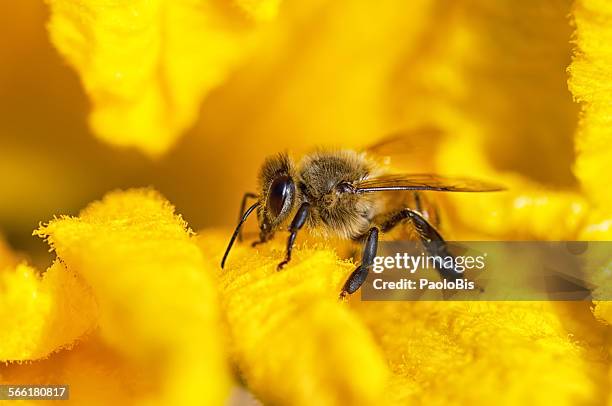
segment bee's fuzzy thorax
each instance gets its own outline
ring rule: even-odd
[[[308,224],[315,233],[325,236],[337,236],[348,239],[353,239],[366,232],[375,212],[376,202],[368,196],[359,196],[341,191],[338,187],[343,184],[354,184],[368,177],[377,168],[366,158],[365,154],[350,150],[319,150],[303,157],[298,166],[299,186],[305,200],[312,202],[312,209]]]

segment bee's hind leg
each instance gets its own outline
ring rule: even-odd
[[[304,202],[299,208],[289,228],[290,235],[287,241],[286,256],[284,260],[277,265],[277,270],[281,270],[291,259],[292,250],[298,231],[302,228],[306,221],[308,217],[310,207],[310,203]]]
[[[379,231],[377,227],[372,227],[366,235],[361,262],[361,264],[354,270],[345,283],[340,294],[340,299],[343,299],[347,294],[351,294],[358,290],[364,282],[368,274],[369,270],[372,266],[377,253],[378,241],[378,235]]]
[[[438,205],[430,203],[422,193],[414,190],[412,198],[413,198],[415,211],[417,212],[425,219],[436,227],[440,227],[440,214],[438,209]]]
[[[445,241],[441,235],[431,223],[427,220],[418,212],[409,208],[405,208],[392,213],[381,225],[382,232],[388,232],[405,220],[409,220],[413,226],[429,255],[446,257],[447,256],[454,256],[449,251]],[[461,274],[451,267],[442,267],[437,269],[441,276],[450,280],[457,279]]]
[[[420,239],[424,242],[444,242],[444,240],[440,234],[430,222],[422,215],[417,211],[407,208],[405,208],[389,214],[387,218],[381,225],[381,231],[386,232],[390,231],[405,220],[409,220],[417,232]]]

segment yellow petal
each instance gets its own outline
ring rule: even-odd
[[[0,272],[5,268],[13,267],[17,265],[19,261],[18,254],[14,253],[4,239],[2,235],[0,235]]]
[[[605,300],[611,297],[612,293],[612,261],[607,261],[603,259],[609,257],[608,253],[604,253],[602,258],[595,255],[588,256],[589,262],[586,266],[591,272],[587,275],[591,283],[596,287],[592,294],[595,300],[603,297],[604,301],[594,300],[594,305],[593,312],[598,319],[608,324],[612,324],[612,302]],[[598,210],[594,210],[589,216],[588,221],[581,231],[580,240],[591,241],[612,241],[612,214],[604,208]]]
[[[583,358],[584,350],[570,338],[561,321],[549,303],[428,302],[409,303],[389,302],[355,302],[355,308],[374,332],[381,343],[395,376],[390,391],[398,404],[499,404],[551,404],[570,405],[595,402],[598,393],[591,377],[598,363],[589,363]],[[599,364],[604,361],[600,355]]]
[[[575,25],[576,50],[573,61],[569,69],[570,76],[569,85],[574,97],[582,105],[582,115],[576,137],[576,147],[578,154],[574,170],[588,196],[595,203],[595,209],[588,224],[585,228],[582,237],[591,240],[612,240],[612,190],[609,186],[610,182],[610,163],[612,159],[612,150],[610,146],[612,139],[610,131],[612,127],[612,4],[604,0],[580,0],[575,2],[573,13]],[[612,324],[612,306],[607,302],[595,302],[596,306],[594,310],[597,317]],[[609,272],[597,272],[594,277],[599,286],[610,285]],[[601,271],[609,270],[612,264],[608,264]]]
[[[446,131],[448,141],[453,142],[466,137],[474,139],[478,153],[500,172],[512,171],[539,182],[568,188],[576,184],[571,169],[573,158],[573,134],[579,110],[567,88],[565,70],[570,61],[571,53],[570,37],[573,31],[567,22],[572,0],[560,0],[552,4],[547,0],[533,0],[499,1],[475,0],[468,3],[460,3],[451,8],[438,4],[434,14],[429,15],[431,27],[420,37],[421,53],[410,54],[396,70],[400,86],[394,83],[396,103],[403,103],[403,112],[407,118],[419,114]],[[470,157],[458,152],[445,157],[444,170],[449,174],[472,168]],[[469,176],[480,177],[481,173],[471,170]]]
[[[442,231],[449,231],[452,238],[476,239],[519,240],[568,240],[577,239],[588,218],[591,207],[587,200],[577,192],[560,190],[540,184],[519,175],[501,172],[493,168],[486,158],[476,135],[466,130],[465,136],[446,141],[437,157],[440,172],[489,180],[505,187],[505,191],[473,194],[468,193],[436,196],[438,200],[449,203],[448,213],[450,224],[442,224]],[[461,168],[457,168],[457,161],[462,163]]]
[[[80,405],[129,405],[138,404],[140,399],[146,399],[157,391],[156,383],[135,364],[104,344],[97,336],[93,336],[81,342],[69,351],[62,351],[52,354],[49,358],[32,362],[14,363],[4,366],[0,366],[0,384],[70,384],[70,396],[71,404]],[[25,404],[39,405],[41,401],[30,401]]]
[[[605,0],[577,0],[574,5],[573,14],[576,27],[575,37],[577,47],[573,61],[569,68],[570,76],[569,85],[575,99],[582,105],[582,115],[576,137],[577,160],[575,166],[575,172],[587,194],[599,205],[607,210],[607,214],[612,218],[612,189],[608,186],[610,181],[610,163],[612,159],[612,150],[610,146],[612,139],[610,131],[612,127],[612,4]]]
[[[90,286],[99,304],[100,314],[100,335],[104,343],[134,364],[141,375],[140,381],[149,381],[152,390],[150,394],[157,404],[222,404],[227,395],[229,380],[225,362],[215,291],[209,276],[202,272],[204,264],[201,253],[191,238],[185,222],[174,213],[174,208],[158,194],[149,189],[110,193],[101,201],[93,203],[80,213],[80,217],[55,219],[37,232],[46,238],[70,270],[80,273]]]
[[[37,271],[26,265],[19,265],[15,269],[0,271],[0,318],[2,325],[0,332],[0,361],[14,361],[33,360],[46,357],[53,352],[72,345],[96,325],[97,317],[96,304],[91,292],[79,275],[69,271],[59,262],[55,262],[41,277]]]
[[[51,15],[49,26],[52,42],[78,72],[93,105],[90,121],[94,131],[100,138],[114,145],[136,147],[152,155],[160,154],[170,147],[183,130],[192,125],[197,115],[200,101],[209,90],[222,82],[231,69],[248,51],[254,26],[244,17],[225,8],[232,8],[211,2],[201,2],[158,0],[140,0],[131,2],[82,0],[77,2],[64,0],[49,0]],[[257,18],[272,17],[276,8],[277,0],[265,0],[257,2],[245,2],[245,8]]]
[[[229,233],[206,232],[199,236],[199,244],[209,261],[208,266],[218,274],[222,301],[230,331],[232,356],[249,389],[266,404],[308,405],[379,404],[383,396],[387,375],[387,368],[371,335],[345,305],[337,300],[342,285],[354,267],[348,263],[340,263],[332,250],[323,248],[296,248],[291,264],[278,273],[276,266],[282,258],[285,244],[280,238],[257,250],[241,245],[235,247],[224,270],[220,272],[219,263]]]
[[[235,0],[236,4],[246,12],[250,16],[257,20],[269,20],[276,16],[280,2],[280,0]]]

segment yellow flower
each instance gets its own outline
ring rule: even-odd
[[[48,0],[50,41],[76,72],[91,103],[89,121],[92,133],[112,145],[130,146],[157,158],[174,146],[171,153],[155,163],[89,142],[80,119],[86,113],[76,83],[53,56],[43,35],[25,31],[23,27],[42,26],[43,12],[30,2],[6,26],[39,52],[29,61],[17,45],[0,50],[2,59],[17,63],[0,67],[0,82],[8,91],[2,102],[9,112],[1,127],[0,170],[6,179],[0,204],[0,220],[10,238],[32,255],[17,255],[0,243],[0,318],[5,321],[0,344],[0,383],[68,383],[74,404],[223,404],[229,395],[233,377],[265,404],[601,404],[610,403],[611,302],[547,303],[381,303],[337,300],[338,291],[355,265],[338,257],[331,242],[298,243],[291,266],[279,273],[274,269],[285,248],[282,237],[256,249],[238,244],[224,272],[218,266],[229,231],[206,228],[194,235],[167,200],[148,188],[112,193],[85,208],[78,217],[60,217],[39,228],[57,257],[43,274],[33,264],[47,263],[23,237],[40,220],[71,211],[112,187],[153,183],[166,193],[193,225],[227,225],[235,215],[231,202],[253,184],[253,173],[265,154],[289,148],[298,154],[318,143],[355,147],[373,143],[380,134],[426,124],[440,128],[445,135],[432,143],[431,169],[441,173],[491,179],[507,185],[510,191],[498,194],[437,196],[444,210],[443,232],[453,239],[489,239],[612,240],[612,196],[609,171],[612,110],[612,6],[606,0],[544,0],[447,2],[430,0],[366,2],[243,0],[211,2]],[[597,286],[611,286],[604,272],[588,275]],[[22,66],[43,66],[40,79]],[[187,128],[194,128],[181,143],[176,140]],[[405,165],[417,171],[422,162]]]
[[[20,323],[4,331],[3,360],[31,360],[43,358],[77,340],[73,350],[53,353],[48,359],[24,365],[12,365],[1,369],[3,382],[19,383],[25,379],[37,381],[58,380],[71,383],[75,402],[142,402],[220,403],[227,394],[222,338],[227,329],[229,357],[250,390],[266,403],[311,404],[314,398],[318,404],[403,404],[409,401],[432,403],[492,402],[503,390],[505,402],[566,403],[591,402],[602,396],[591,375],[603,373],[601,355],[603,328],[568,327],[577,337],[568,337],[568,328],[561,320],[577,310],[546,303],[381,303],[352,301],[350,306],[337,300],[337,293],[354,266],[338,259],[332,248],[324,245],[297,248],[291,269],[277,273],[275,266],[285,244],[277,240],[257,250],[238,245],[226,272],[217,267],[226,242],[225,233],[208,231],[194,238],[169,204],[152,191],[138,190],[111,194],[82,211],[79,218],[60,217],[36,232],[46,237],[60,258],[40,280],[24,265],[3,273],[9,306],[3,316]],[[218,318],[213,284],[218,288],[225,329]],[[107,392],[104,388],[123,382],[124,390]],[[34,291],[38,300],[26,306]],[[75,378],[84,363],[84,374]],[[45,335],[37,325],[43,322]],[[95,332],[85,334],[95,324]]]

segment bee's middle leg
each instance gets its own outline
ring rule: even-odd
[[[255,247],[261,244],[268,242],[274,235],[274,233],[270,233],[266,234],[260,233],[260,236],[258,240],[254,241],[251,243],[251,247]]]
[[[377,253],[378,241],[378,235],[379,231],[377,227],[372,227],[366,235],[361,262],[349,277],[345,283],[340,294],[340,299],[343,299],[347,294],[351,294],[358,290],[364,282],[368,274],[369,270],[372,266]]]
[[[286,256],[284,260],[277,265],[277,270],[281,270],[291,259],[292,250],[298,231],[302,228],[306,221],[308,217],[310,207],[310,203],[304,202],[300,207],[295,215],[289,228],[290,235],[287,241]]]

